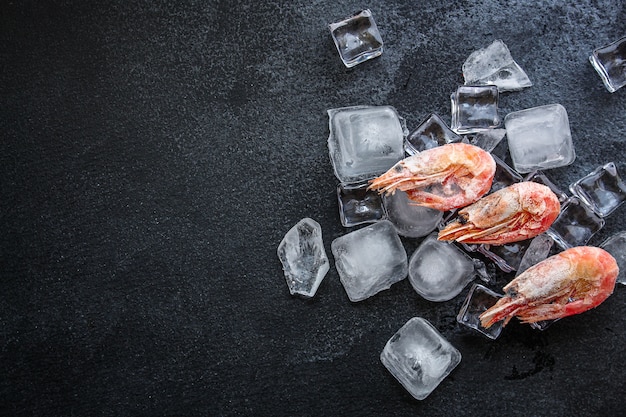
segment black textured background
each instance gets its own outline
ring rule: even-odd
[[[290,297],[275,250],[284,234],[302,217],[312,217],[321,224],[329,257],[331,241],[347,232],[338,221],[335,180],[327,153],[328,109],[359,104],[395,106],[411,130],[432,111],[450,121],[449,94],[462,82],[461,65],[471,52],[501,38],[535,85],[527,90],[501,95],[500,113],[559,102],[567,109],[578,157],[573,165],[547,172],[561,188],[610,160],[625,174],[626,90],[609,94],[587,59],[592,50],[626,35],[626,7],[624,1],[392,1],[364,3],[353,1],[120,1],[0,1],[0,414],[13,416],[230,415],[303,416],[507,415],[512,416],[624,415],[626,360],[626,287],[618,286],[613,296],[593,312],[560,321],[543,333],[512,322],[496,342],[459,327],[454,319],[465,293],[444,304],[421,300],[406,280],[357,305],[349,301],[332,267],[312,301]],[[463,355],[462,363],[424,402],[415,401],[380,364],[379,354],[389,337],[413,315],[429,319]],[[386,46],[383,56],[349,70],[341,63],[326,26],[368,6],[372,10]],[[624,227],[622,206],[590,243],[597,244]],[[409,252],[420,240],[404,240]]]

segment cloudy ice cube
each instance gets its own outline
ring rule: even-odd
[[[465,80],[465,85],[496,85],[500,91],[513,91],[532,86],[531,81],[521,67],[514,61],[508,48],[502,40],[497,40],[485,48],[472,52],[463,65],[462,70]]]
[[[516,272],[516,276],[532,266],[544,260],[549,256],[555,241],[546,233],[542,233],[531,240],[528,247],[524,253]]]
[[[590,207],[585,204],[578,198],[574,196],[568,199],[566,203],[562,205],[561,212],[550,228],[546,231],[557,244],[564,249],[571,247],[582,246],[586,245],[593,235],[601,229],[605,225],[605,220],[593,211]]]
[[[570,191],[584,202],[591,207],[599,214],[604,217],[610,214],[626,200],[626,185],[621,178],[614,163],[610,162],[598,168],[589,174],[570,185]]]
[[[528,173],[537,169],[549,169],[569,165],[574,161],[575,155],[567,112],[561,104],[551,104],[509,113],[504,120],[509,148],[514,167],[519,173]]]
[[[344,227],[351,227],[362,224],[375,222],[384,219],[384,210],[382,204],[382,197],[375,191],[367,190],[368,183],[357,185],[346,185],[340,184],[337,189],[340,217],[341,222]]]
[[[479,316],[485,311],[494,305],[502,295],[494,292],[482,285],[478,284],[473,284],[457,316],[457,322],[461,324],[476,330],[488,337],[492,339],[496,339],[501,334],[503,322],[501,321],[494,324],[488,328],[483,327],[480,322]]]
[[[608,91],[612,93],[626,85],[626,36],[606,46],[595,49],[589,59],[594,68],[598,73]]]
[[[456,92],[451,94],[451,106],[452,118],[451,129],[458,134],[464,134],[480,132],[486,130],[497,127],[500,123],[500,118],[498,114],[498,90],[496,86],[459,86]]]
[[[462,141],[462,137],[451,130],[437,114],[433,113],[413,131],[406,137],[406,151],[409,155],[413,155],[419,152],[449,143],[453,143]]]
[[[491,153],[502,140],[506,134],[506,129],[498,129],[494,128],[486,131],[476,133],[470,141],[471,144],[479,147],[484,150]]]
[[[383,173],[404,157],[404,139],[406,132],[404,119],[400,118],[394,108],[390,106],[355,106],[328,110],[330,135],[328,141],[330,157],[336,177],[343,183],[354,183],[373,178]]]
[[[426,236],[436,228],[443,216],[443,212],[441,211],[417,205],[408,198],[406,192],[401,191],[397,191],[393,194],[388,194],[383,197],[383,201],[387,215],[387,219],[392,222],[398,234],[404,236],[413,238]]]
[[[323,244],[321,226],[311,218],[304,218],[288,231],[278,246],[278,256],[283,266],[285,278],[291,294],[298,294],[308,297],[313,297],[329,269],[329,262]]]
[[[619,274],[616,281],[626,286],[626,231],[622,231],[610,237],[599,246],[608,252],[616,259],[619,269]]]
[[[380,355],[380,360],[388,370],[404,387],[413,397],[419,400],[424,400],[461,361],[461,353],[455,348],[425,319],[418,317],[413,317],[389,339]]]
[[[329,25],[332,37],[341,59],[345,66],[349,68],[368,60],[372,59],[381,55],[383,51],[383,41],[377,26],[369,9],[365,9],[354,15],[344,20]]]
[[[335,239],[331,245],[336,267],[342,284],[350,300],[354,302],[363,300],[383,290],[387,289],[393,284],[407,277],[407,255],[402,243],[391,222],[383,220]]]
[[[437,236],[434,232],[426,238],[415,251],[409,260],[409,280],[416,292],[426,299],[432,301],[447,301],[459,294],[463,289],[475,276],[474,261],[451,242],[437,240]]]

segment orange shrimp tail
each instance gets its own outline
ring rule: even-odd
[[[505,296],[499,300],[496,304],[481,314],[479,318],[482,327],[487,328],[500,321],[505,319],[504,326],[511,320],[510,319],[517,315],[518,311],[524,307],[524,299],[513,299],[507,296]]]

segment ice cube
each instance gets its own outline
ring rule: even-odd
[[[383,173],[404,157],[404,139],[406,131],[404,119],[400,118],[394,108],[390,106],[354,106],[328,110],[330,135],[328,141],[330,156],[336,177],[343,183],[354,183],[364,180],[373,178]]]
[[[313,297],[329,269],[329,262],[323,245],[321,225],[311,218],[305,218],[301,220],[286,233],[277,250],[278,256],[283,266],[284,273],[290,293],[302,295],[306,297]]]
[[[479,317],[482,313],[494,305],[502,295],[495,292],[480,284],[473,284],[457,316],[457,322],[461,324],[476,330],[488,337],[492,339],[496,339],[501,334],[503,322],[501,321],[494,324],[488,328],[483,327],[480,322]]]
[[[619,269],[619,274],[616,281],[626,286],[626,231],[622,231],[606,239],[600,246],[602,248],[611,254],[616,259]]]
[[[391,222],[383,220],[366,227],[349,233],[334,240],[331,245],[336,267],[342,284],[350,300],[354,302],[363,300],[383,290],[387,289],[393,284],[407,277],[407,254]]]
[[[433,209],[417,205],[408,198],[406,192],[401,191],[397,191],[391,195],[384,195],[383,202],[387,215],[388,220],[392,222],[398,234],[404,236],[413,238],[426,236],[436,228],[443,216],[443,212],[438,210]]]
[[[519,173],[528,173],[537,169],[549,169],[569,165],[574,161],[575,155],[567,113],[564,107],[559,104],[551,104],[509,113],[505,118],[504,122],[506,129],[509,148],[514,167]]]
[[[341,59],[345,66],[350,68],[358,64],[381,55],[383,51],[383,41],[371,12],[368,8],[342,21],[330,24],[329,27],[332,37]]]
[[[507,187],[523,180],[522,176],[509,166],[502,160],[496,156],[492,155],[493,158],[496,163],[496,169],[490,192],[491,193]]]
[[[605,217],[610,214],[626,200],[626,185],[621,178],[614,163],[610,162],[600,167],[589,174],[570,185],[570,191],[588,205],[601,216]]]
[[[546,233],[542,233],[531,240],[529,245],[525,251],[516,272],[516,276],[523,272],[530,267],[544,260],[549,256],[555,241]]]
[[[530,240],[524,240],[522,241],[514,242],[503,245],[480,245],[478,251],[494,262],[503,272],[511,272],[517,270],[524,254],[530,244]]]
[[[573,247],[586,245],[593,235],[601,229],[605,223],[604,219],[594,212],[590,207],[585,204],[578,198],[574,196],[569,199],[562,207],[561,212],[550,228],[546,231],[555,241],[559,246],[565,249]]]
[[[409,280],[416,292],[426,299],[432,301],[447,301],[459,294],[463,289],[475,276],[474,263],[470,257],[452,243],[437,240],[437,236],[434,232],[424,240],[411,256],[409,263]]]
[[[451,106],[452,118],[451,129],[458,134],[465,134],[478,132],[497,127],[500,123],[500,118],[498,114],[498,88],[492,85],[490,86],[459,86],[456,92],[451,94]]]
[[[546,174],[539,170],[535,170],[529,174],[524,178],[524,181],[530,181],[539,183],[544,185],[548,187],[557,197],[560,203],[562,204],[568,200],[569,196],[550,180]]]
[[[384,210],[382,204],[382,199],[378,193],[367,189],[368,183],[357,185],[347,185],[339,184],[337,189],[340,217],[341,222],[344,227],[351,227],[362,224],[375,222],[384,219]]]
[[[419,400],[424,400],[461,361],[461,353],[455,348],[425,319],[418,317],[413,317],[389,339],[380,355],[380,360],[388,370],[404,387],[413,397]]]
[[[485,131],[476,133],[470,141],[471,144],[475,145],[488,152],[492,152],[502,140],[506,134],[506,129],[501,129],[495,128]]]
[[[460,142],[463,138],[451,130],[437,114],[433,113],[425,120],[413,131],[406,137],[406,151],[409,155],[413,155],[419,152],[449,143]]]
[[[465,80],[465,85],[496,85],[500,91],[515,91],[532,86],[531,81],[521,67],[514,61],[508,48],[502,40],[495,40],[493,43],[485,48],[473,51],[462,66],[462,70]]]
[[[612,93],[626,85],[626,37],[624,37],[606,46],[595,49],[589,59],[591,63],[600,76],[607,90]]]

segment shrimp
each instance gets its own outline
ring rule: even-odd
[[[489,153],[476,146],[462,143],[452,143],[429,149],[404,159],[396,164],[385,173],[371,181],[368,189],[375,189],[382,193],[393,194],[396,190],[405,191],[409,199],[419,205],[443,211],[466,206],[477,200],[489,191],[494,177],[496,166],[495,161]]]
[[[503,288],[505,295],[494,305],[479,316],[482,326],[486,328],[502,320],[507,324],[511,318],[516,316],[524,323],[533,323],[546,320],[553,320],[581,313],[596,307],[611,295],[614,289],[619,270],[616,260],[607,252],[599,247],[581,246],[568,249],[537,264],[522,273]]]
[[[465,243],[474,244],[488,244],[499,245],[529,239],[546,231],[560,214],[560,204],[558,198],[547,186],[532,182],[519,182],[495,192],[482,198],[473,204],[460,210],[457,219],[439,232],[438,240],[454,240]]]

